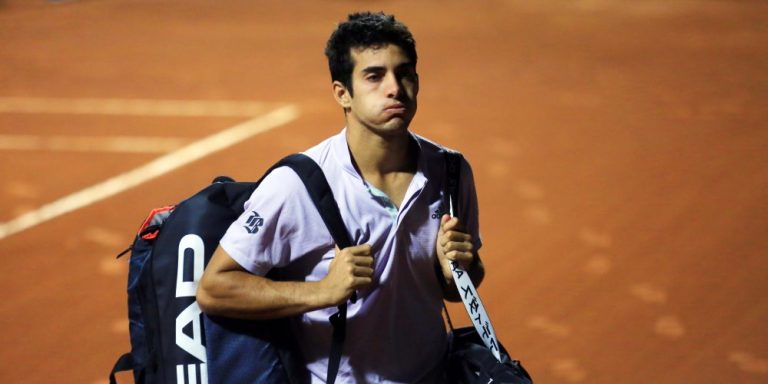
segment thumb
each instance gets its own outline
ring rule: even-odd
[[[450,221],[451,218],[449,214],[443,214],[440,221],[440,230],[441,232],[445,231],[445,226],[448,221]]]

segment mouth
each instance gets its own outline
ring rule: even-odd
[[[388,106],[383,110],[387,112],[395,114],[401,114],[406,113],[406,112],[408,108],[403,104],[396,104]]]

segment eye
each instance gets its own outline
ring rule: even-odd
[[[369,73],[363,78],[366,80],[371,82],[375,82],[379,81],[382,77],[380,74],[376,73]]]
[[[407,68],[409,69],[403,70],[398,74],[400,78],[404,81],[414,82],[417,81],[418,77],[417,73],[411,68]]]

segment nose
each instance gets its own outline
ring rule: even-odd
[[[385,80],[385,84],[386,88],[385,87],[387,97],[392,98],[397,98],[400,94],[402,90],[402,86],[398,78],[393,74],[391,73],[386,76]]]

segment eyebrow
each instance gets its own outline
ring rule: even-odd
[[[384,72],[386,71],[386,67],[382,66],[370,66],[360,70],[364,73],[377,73]],[[396,68],[395,66],[395,71],[400,70],[404,68],[416,68],[413,64],[409,62],[399,64]]]
[[[370,67],[363,68],[362,71],[364,73],[376,73],[386,71],[386,68],[382,66],[368,66]]]

